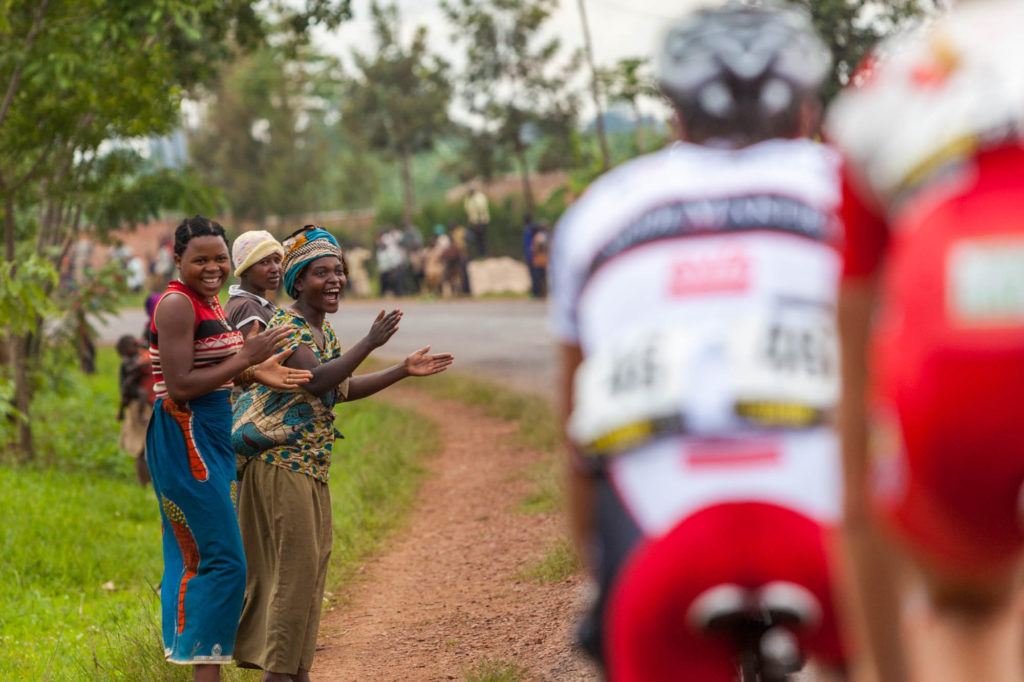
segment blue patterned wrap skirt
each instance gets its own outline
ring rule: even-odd
[[[246,567],[237,518],[237,483],[235,479],[235,457],[231,442],[231,408],[228,390],[219,390],[179,405],[169,398],[157,399],[146,437],[146,455],[162,517],[164,571],[161,585],[162,629],[166,659],[179,664],[223,664],[231,661],[246,581]]]

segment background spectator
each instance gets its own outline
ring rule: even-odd
[[[490,221],[488,198],[476,187],[471,187],[464,201],[464,208],[466,212],[468,224],[473,236],[478,257],[487,257],[487,228]]]

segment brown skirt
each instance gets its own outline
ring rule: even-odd
[[[247,571],[245,599],[234,649],[234,658],[242,667],[257,667],[270,672],[292,674],[311,668],[316,645],[327,568],[333,540],[329,486],[311,477],[253,458],[245,470],[239,497],[239,523],[246,557]]]

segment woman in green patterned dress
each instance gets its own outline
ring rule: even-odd
[[[366,397],[408,376],[425,376],[446,370],[454,358],[448,354],[428,355],[429,347],[414,352],[398,365],[370,374],[351,376],[354,369],[376,348],[386,343],[397,330],[402,311],[380,312],[367,335],[344,353],[326,315],[337,311],[348,271],[340,248],[329,232],[308,226],[284,242],[285,289],[296,302],[277,311],[268,324],[268,330],[284,324],[295,327],[284,348],[294,350],[285,365],[311,371],[314,377],[301,389],[285,391],[257,387],[241,396],[234,406],[233,444],[238,455],[249,456],[239,501],[239,519],[248,568],[246,595],[234,652],[239,665],[264,669],[263,681],[307,680],[315,649],[327,566],[333,540],[328,475],[334,435],[334,404]]]

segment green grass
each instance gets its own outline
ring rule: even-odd
[[[464,682],[518,682],[528,679],[528,673],[527,669],[515,663],[501,660],[483,659],[474,664],[464,675]]]
[[[116,355],[109,349],[102,349],[95,376],[74,376],[75,392],[63,398],[43,393],[34,406],[34,430],[40,455],[34,467],[0,467],[0,585],[0,680],[190,680],[191,669],[164,662],[157,623],[159,606],[155,591],[162,570],[159,515],[153,492],[136,484],[131,458],[117,449]],[[336,541],[327,585],[332,591],[352,578],[359,561],[401,522],[423,471],[418,462],[438,446],[437,426],[422,418],[375,400],[339,406],[337,426],[347,435],[335,445],[331,482]],[[226,668],[225,680],[257,680],[259,673]]]
[[[517,443],[554,455],[560,449],[560,428],[555,410],[549,402],[539,396],[518,392],[492,382],[471,377],[456,371],[448,371],[419,384],[427,392],[440,398],[457,400],[465,404],[479,407],[488,415],[502,420],[518,422]]]
[[[0,593],[0,679],[66,679],[86,662],[80,655],[84,648],[96,647],[98,656],[104,655],[101,634],[122,628],[125,619],[155,598],[151,587],[160,581],[159,524],[154,496],[137,485],[81,473],[0,468],[0,513],[5,521],[0,531],[0,581],[5,587]],[[102,587],[112,581],[113,591]]]
[[[549,455],[526,470],[525,474],[532,483],[531,490],[519,503],[518,508],[520,512],[528,515],[535,514],[553,514],[562,510],[564,501],[563,488],[563,469],[557,455]]]
[[[133,459],[117,447],[120,425],[115,418],[119,400],[117,381],[119,358],[112,349],[102,349],[97,353],[96,374],[84,376],[73,369],[65,378],[70,384],[70,391],[63,395],[53,390],[42,390],[33,402],[31,409],[32,427],[36,453],[35,466],[97,476],[102,478],[129,482],[135,479]]]
[[[519,579],[544,585],[557,583],[567,580],[577,573],[581,568],[576,552],[567,538],[562,538],[550,546],[542,559],[520,571],[517,575]]]

